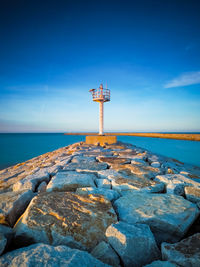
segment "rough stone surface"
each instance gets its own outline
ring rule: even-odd
[[[102,195],[106,198],[111,201],[113,201],[119,198],[120,196],[120,195],[117,191],[109,189],[99,188],[88,187],[84,188],[78,188],[76,191],[76,193],[82,195],[97,194]]]
[[[126,177],[128,178],[121,176],[113,178],[111,182],[112,184],[112,188],[120,193],[123,193],[123,191],[128,191],[130,190],[144,192],[158,193],[163,192],[164,188],[164,184],[159,182],[157,182],[140,177],[135,177],[134,175],[130,175]]]
[[[179,196],[168,194],[157,194],[139,193],[135,193],[129,192],[124,196],[120,198],[114,202],[114,206],[118,215],[119,219],[128,223],[144,223],[149,225],[151,229],[155,236],[156,240],[159,244],[163,242],[176,242],[180,240],[184,235],[195,220],[199,214],[199,211],[195,204],[192,203]]]
[[[153,261],[154,260],[159,259],[160,255],[159,249],[158,249],[153,235],[148,225],[142,224],[136,224],[132,225],[122,222],[118,222],[117,224],[113,224],[106,229],[106,234],[108,241],[120,257],[125,267],[128,266],[142,266]]]
[[[183,195],[184,193],[184,187],[187,186],[191,186],[200,187],[200,183],[194,181],[188,178],[183,175],[179,174],[169,174],[165,175],[160,175],[156,176],[155,181],[157,181],[165,183],[166,187],[167,194],[168,193],[170,193],[179,195]]]
[[[173,244],[163,243],[161,247],[162,253],[162,257],[164,260],[168,260],[180,266],[186,267],[190,266],[195,267],[199,267],[200,265],[200,233],[199,233],[182,240],[182,241],[175,244]]]
[[[93,195],[83,196],[68,192],[53,192],[49,193],[44,193],[40,194],[32,200],[28,208],[15,226],[16,236],[16,242],[19,243],[26,240],[27,243],[42,242],[47,244],[58,245],[63,244],[72,247],[90,250],[100,242],[105,239],[105,230],[110,224],[117,221],[117,217],[112,207],[111,203],[102,196],[97,196]]]
[[[42,169],[36,172],[35,174],[27,176],[23,179],[19,181],[13,185],[13,191],[26,190],[32,190],[34,192],[38,184],[39,184],[44,181],[49,182],[50,176],[49,172],[45,169]]]
[[[199,232],[199,217],[195,220],[200,208],[199,194],[200,182],[200,168],[173,159],[158,155],[144,149],[128,144],[122,143],[100,146],[90,145],[80,142],[44,154],[0,171],[0,231],[7,240],[6,251],[21,246],[26,246],[35,242],[44,242],[55,245],[62,244],[91,251],[96,246],[103,241],[107,241],[105,234],[106,227],[118,220],[112,208],[110,200],[118,213],[118,218],[131,223],[144,223],[150,226],[159,245],[162,241],[171,242],[177,242],[184,236],[190,236]],[[13,230],[5,225],[13,226],[22,214],[22,216],[14,228],[17,233],[15,240]],[[31,199],[30,192],[32,196],[38,195],[26,210],[24,215],[23,212]],[[59,191],[43,192],[48,183],[49,188],[53,185],[54,189]],[[111,254],[108,243],[104,248],[107,256]],[[132,194],[138,194],[141,196],[136,198]],[[174,194],[182,195],[184,198],[178,197]],[[190,201],[184,200],[185,197]],[[160,192],[164,194],[156,194]]]
[[[127,164],[131,162],[131,160],[126,158],[114,157],[98,157],[98,160],[101,162],[105,162],[110,165],[115,164]]]
[[[77,164],[83,163],[87,163],[85,164],[89,163],[96,162],[96,158],[95,157],[83,156],[74,156],[72,160],[70,161],[73,163],[79,163]]]
[[[46,191],[47,183],[44,181],[38,186],[37,191],[38,193],[45,192]]]
[[[105,169],[107,170],[102,170],[97,172],[98,177],[103,179],[105,178],[109,180],[111,180],[115,177],[118,177],[120,174],[116,171],[112,169]]]
[[[96,179],[95,182],[98,188],[104,188],[111,189],[111,182],[109,180],[105,179]]]
[[[0,224],[0,235],[2,235],[6,238],[7,242],[7,246],[9,246],[12,241],[14,237],[14,233],[13,229],[4,225]]]
[[[71,162],[73,163],[70,163],[62,169],[65,171],[65,170],[68,171],[74,171],[78,169],[81,170],[86,170],[90,171],[89,170],[93,171],[96,170],[96,171],[100,170],[104,170],[108,168],[108,165],[106,163],[90,162],[75,163]]]
[[[0,233],[0,256],[2,254],[6,246],[7,242],[7,240],[4,235]]]
[[[149,264],[144,266],[145,267],[179,267],[179,266],[171,262],[167,261],[162,261],[158,260],[160,261],[155,261]]]
[[[190,187],[186,187],[184,188],[185,192],[186,199],[194,203],[196,203],[200,202],[200,188]]]
[[[8,192],[0,194],[0,224],[4,224],[13,227],[18,218],[20,217],[33,197],[34,197],[34,193],[30,190],[26,191],[22,190],[23,191],[12,192]]]
[[[114,164],[110,167],[116,171],[118,171],[134,175],[135,177],[151,179],[155,178],[155,176],[161,173],[161,170],[159,168],[155,168],[148,165],[144,165],[130,164],[124,164],[122,165],[118,164]]]
[[[110,265],[107,265],[98,260],[88,253],[87,252],[74,249],[64,246],[60,246],[54,247],[49,245],[43,244],[35,244],[30,246],[18,249],[14,251],[7,253],[0,257],[0,267],[15,266],[31,267],[35,266],[39,267],[50,266],[56,267],[60,266],[75,267],[73,266],[80,267],[86,266],[91,267],[93,266],[98,267],[107,267]]]
[[[161,164],[160,166],[160,162],[153,162],[152,161],[151,166],[155,168],[160,168]]]
[[[95,187],[94,181],[96,177],[94,174],[86,174],[80,173],[73,171],[64,171],[66,172],[61,172],[57,173],[55,177],[53,177],[51,181],[49,183],[46,190],[47,192],[56,191],[74,191],[78,188],[83,187]]]
[[[107,264],[112,265],[110,266],[120,267],[120,261],[118,255],[116,253],[109,244],[103,241],[102,240],[91,252],[91,254],[96,258]]]

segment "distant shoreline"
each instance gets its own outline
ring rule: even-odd
[[[105,135],[109,135],[124,136],[134,136],[145,137],[160,138],[173,139],[182,140],[199,141],[200,141],[200,134],[187,134],[169,133],[115,133],[111,132],[113,133],[105,133]],[[64,133],[64,135],[98,135],[98,133],[94,133],[88,132],[82,133],[78,132],[80,133]]]

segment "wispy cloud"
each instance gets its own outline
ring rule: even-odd
[[[184,73],[176,78],[166,83],[164,86],[166,88],[176,87],[185,86],[196,84],[199,84],[200,82],[200,71],[196,71],[198,72],[192,72]]]

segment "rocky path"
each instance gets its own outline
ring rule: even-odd
[[[157,155],[129,144],[120,143],[102,146],[87,145],[81,142],[45,154],[9,168],[0,171],[0,266],[120,266],[124,267],[129,266],[187,266],[200,266],[200,168],[182,163],[176,160]]]

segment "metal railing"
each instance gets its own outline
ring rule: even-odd
[[[110,90],[108,89],[103,89],[97,88],[99,89],[93,89],[92,94],[93,99],[94,101],[97,100],[95,101],[101,100],[105,102],[110,101]]]

